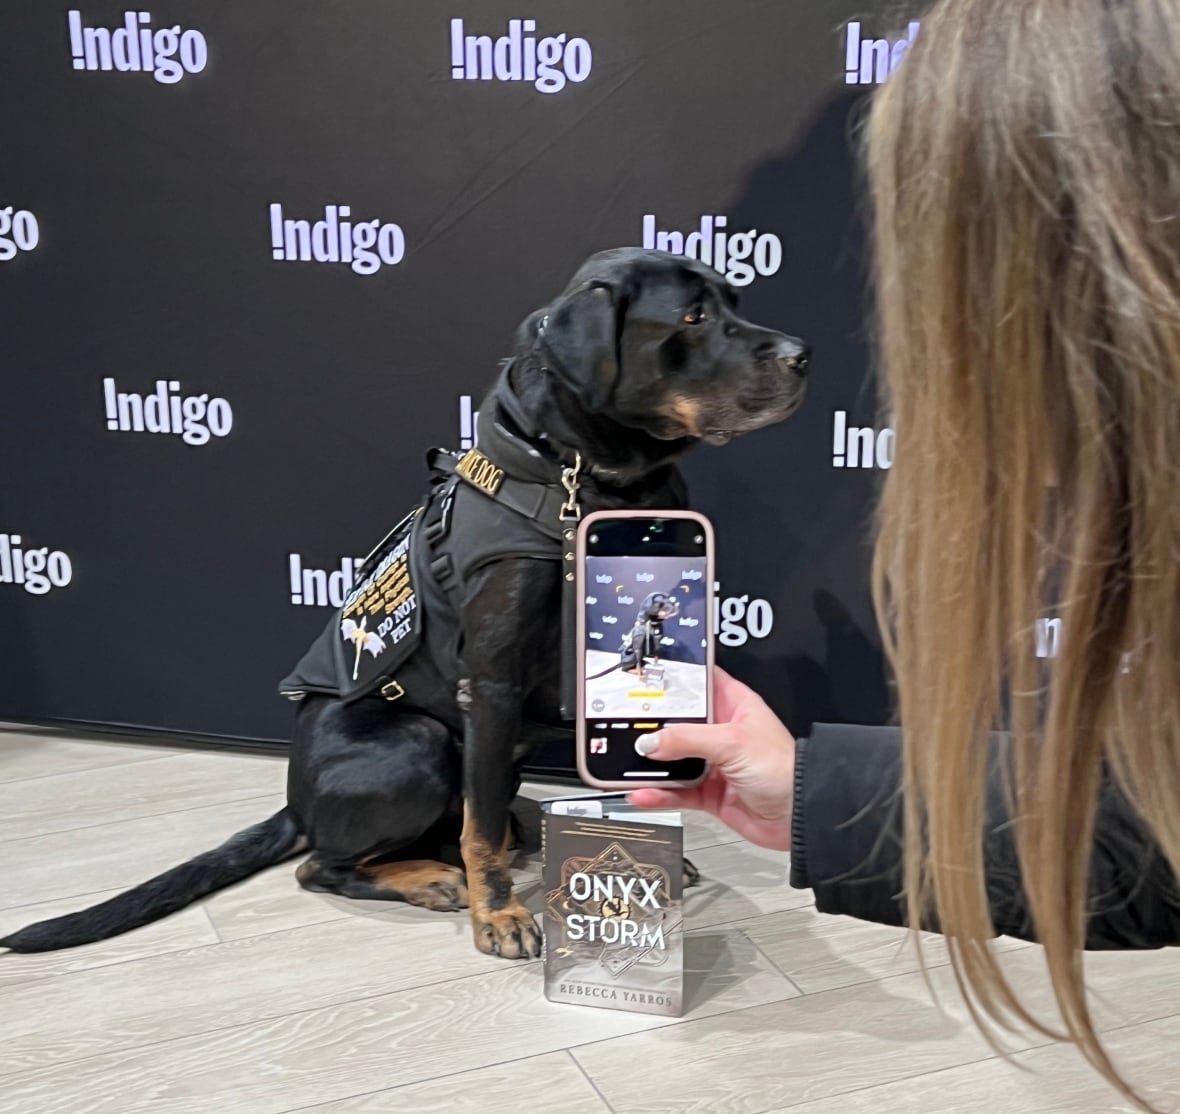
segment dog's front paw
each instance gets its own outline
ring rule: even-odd
[[[515,900],[503,910],[472,910],[472,918],[475,947],[483,953],[513,959],[538,957],[541,953],[541,934],[532,915],[522,904]]]
[[[690,860],[683,858],[683,885],[685,889],[698,885],[701,880],[700,872]]]

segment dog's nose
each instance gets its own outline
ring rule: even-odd
[[[800,377],[807,377],[810,361],[810,350],[804,342],[794,337],[778,334],[759,347],[757,354],[762,361],[773,360],[783,372]]]
[[[776,360],[784,370],[804,378],[808,373],[810,361],[810,350],[805,344],[792,338],[778,344],[776,355]]]

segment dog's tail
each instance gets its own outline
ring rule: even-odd
[[[294,815],[286,807],[272,817],[234,835],[225,843],[93,907],[30,925],[0,939],[0,947],[22,953],[41,952],[73,947],[112,937],[156,921],[213,892],[240,881],[294,853],[300,847],[300,830]]]

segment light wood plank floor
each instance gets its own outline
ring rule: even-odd
[[[705,880],[687,902],[690,1010],[680,1021],[545,1002],[539,963],[511,963],[479,955],[470,943],[466,916],[305,893],[284,864],[148,928],[90,947],[40,956],[0,955],[0,1110],[7,1114],[174,1112],[476,1112],[560,1111],[569,1114],[694,1112],[836,1114],[892,1112],[1093,1112],[1131,1109],[1092,1074],[1076,1053],[1033,1033],[1008,1038],[1011,1059],[999,1058],[973,1028],[957,998],[941,942],[928,940],[929,986],[904,933],[816,913],[809,896],[786,886],[787,856],[755,849],[709,819],[691,817],[686,838]],[[284,777],[282,759],[190,747],[90,741],[49,732],[0,730],[0,932],[95,902],[216,843],[281,806]],[[1088,963],[1098,1016],[1117,1060],[1164,1110],[1180,1111],[1180,955],[1180,950],[1133,955],[1095,955]],[[1038,948],[1002,940],[1003,964],[1032,1004],[1051,1017]],[[518,860],[517,881],[529,907],[540,907],[536,855]],[[555,795],[553,786],[528,785],[527,797]]]

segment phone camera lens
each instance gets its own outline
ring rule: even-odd
[[[694,538],[694,542],[697,544],[702,544],[704,540],[703,535],[698,534]]]
[[[592,543],[597,543],[599,539],[597,534],[591,534],[589,537],[589,541]]]

